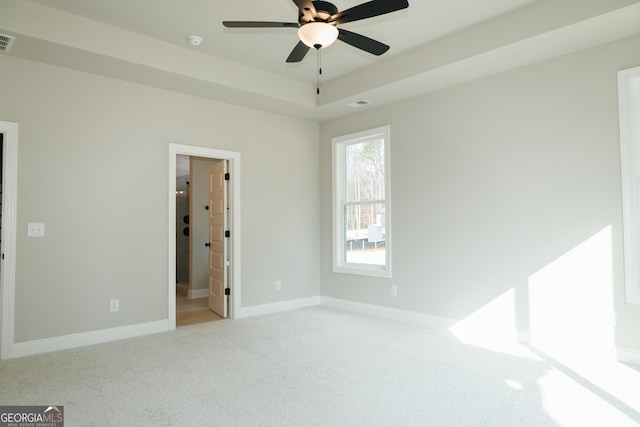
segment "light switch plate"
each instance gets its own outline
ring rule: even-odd
[[[45,224],[43,223],[29,223],[28,226],[28,237],[43,237],[45,234]]]

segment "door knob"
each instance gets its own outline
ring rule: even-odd
[[[209,242],[205,243],[206,248],[207,247],[210,247],[212,245],[210,244],[212,243]]]

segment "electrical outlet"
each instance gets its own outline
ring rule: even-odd
[[[276,291],[280,291],[282,287],[282,284],[280,280],[277,280],[275,283],[275,287]]]
[[[390,291],[392,296],[397,296],[398,290],[398,286],[396,285],[391,285]]]
[[[43,223],[28,223],[28,237],[43,237],[45,234],[45,224]]]
[[[114,299],[110,300],[110,312],[118,312],[119,310],[119,299]]]

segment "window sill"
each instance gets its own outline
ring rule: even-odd
[[[333,272],[336,273],[347,274],[371,277],[387,278],[391,278],[391,271],[387,268],[383,266],[374,266],[363,264],[351,264],[347,266],[333,266]]]

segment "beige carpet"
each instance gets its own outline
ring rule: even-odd
[[[568,368],[520,347],[518,357],[462,344],[447,331],[364,316],[323,307],[317,307],[235,321],[227,320],[184,327],[169,333],[0,362],[0,404],[64,405],[67,426],[546,426],[640,426],[640,372],[630,369],[636,376],[623,376],[607,387],[572,373]]]

